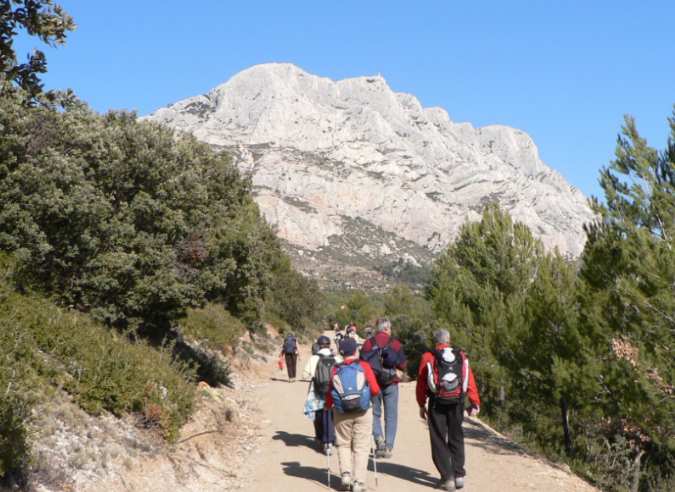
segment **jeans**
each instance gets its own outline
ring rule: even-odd
[[[380,393],[372,398],[371,402],[373,411],[373,435],[376,441],[384,436],[386,437],[386,447],[393,450],[397,430],[398,410],[398,399],[399,393],[398,384],[394,384],[381,387]],[[384,402],[384,410],[385,432],[383,433],[381,422],[382,408]]]

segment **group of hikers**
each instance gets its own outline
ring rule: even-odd
[[[398,420],[399,376],[397,371],[406,369],[408,363],[402,343],[393,337],[391,324],[388,318],[380,318],[376,320],[374,336],[367,337],[360,347],[354,337],[335,338],[339,353],[332,353],[330,338],[321,335],[314,345],[313,352],[304,369],[302,377],[311,381],[304,409],[305,416],[314,420],[315,437],[329,457],[337,449],[343,491],[364,492],[367,469],[371,450],[374,458],[391,458],[395,443]],[[448,330],[440,328],[433,332],[434,348],[423,354],[417,374],[416,396],[420,417],[429,423],[432,459],[440,475],[440,490],[453,491],[464,487],[465,463],[464,439],[462,426],[466,395],[471,403],[467,413],[472,417],[479,413],[480,399],[468,359],[461,350],[452,347]],[[280,355],[286,358],[289,381],[295,382],[298,351],[297,342],[292,333],[286,338]],[[384,415],[384,430],[381,422]]]

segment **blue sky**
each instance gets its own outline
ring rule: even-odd
[[[419,98],[424,106],[442,106],[456,122],[468,121],[477,127],[494,124],[510,125],[530,134],[539,148],[542,160],[587,195],[603,196],[597,181],[600,168],[611,161],[624,114],[635,115],[639,131],[655,148],[664,149],[669,130],[667,121],[675,102],[675,54],[672,33],[675,5],[672,0],[567,0],[563,2],[540,0],[425,0],[421,1],[327,0],[203,0],[196,2],[168,0],[55,0],[77,21],[77,31],[69,35],[67,47],[43,48],[37,40],[22,38],[17,44],[21,59],[36,46],[47,53],[50,71],[43,79],[48,88],[71,88],[96,110],[135,109],[142,115],[179,100],[209,91],[241,70],[264,62],[291,62],[309,72],[334,79],[381,73],[395,91],[408,92]]]

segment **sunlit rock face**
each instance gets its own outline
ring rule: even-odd
[[[370,264],[400,259],[411,262],[427,262],[450,243],[466,220],[479,220],[485,202],[496,200],[517,220],[524,222],[548,248],[556,247],[569,258],[580,256],[585,238],[582,226],[593,218],[585,196],[539,159],[537,147],[528,134],[507,126],[474,127],[469,123],[454,123],[446,110],[436,107],[425,109],[413,95],[393,92],[381,76],[363,77],[334,81],[308,73],[291,64],[265,64],[245,70],[206,94],[185,99],[143,118],[164,123],[180,130],[192,132],[198,139],[231,152],[239,167],[252,173],[257,202],[267,219],[278,227],[278,234],[304,256],[332,250],[343,261]]]

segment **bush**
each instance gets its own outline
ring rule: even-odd
[[[187,316],[179,321],[178,326],[185,337],[211,349],[226,352],[236,347],[246,328],[243,324],[220,305],[211,303],[201,309],[187,309]]]
[[[223,302],[234,314],[245,317],[253,327],[259,318],[272,263],[281,252],[278,239],[262,218],[252,196],[250,178],[241,175],[225,154],[217,154],[188,134],[177,135],[168,127],[138,121],[134,113],[121,111],[100,115],[77,103],[60,112],[41,107],[32,108],[21,105],[19,98],[0,98],[0,247],[22,261],[18,277],[26,287],[38,287],[48,296],[57,296],[65,304],[93,314],[100,321],[123,328],[141,325],[168,326],[189,307],[198,307],[208,300]]]
[[[168,441],[178,438],[178,431],[192,410],[195,390],[190,383],[195,374],[186,364],[173,361],[168,346],[158,352],[142,341],[133,343],[124,337],[96,324],[88,317],[65,311],[42,299],[29,295],[21,295],[9,290],[6,284],[0,281],[0,383],[3,388],[10,388],[23,399],[5,400],[10,409],[4,413],[12,418],[3,419],[11,428],[0,426],[0,432],[3,439],[10,435],[23,436],[21,429],[22,419],[32,399],[45,397],[44,387],[49,385],[66,390],[83,409],[92,414],[98,414],[105,410],[119,416],[125,412],[145,413],[150,403],[159,406],[163,416],[159,430]],[[11,453],[3,450],[1,460],[7,460]],[[21,438],[16,440],[20,447]]]

